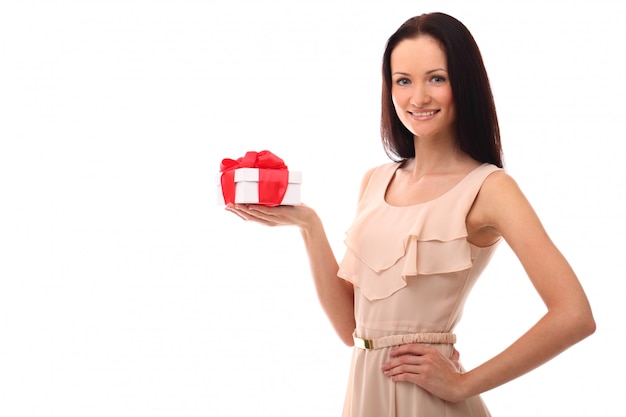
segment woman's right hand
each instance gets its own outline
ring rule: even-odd
[[[316,216],[313,210],[309,207],[303,204],[295,206],[281,206],[271,207],[260,205],[246,205],[230,203],[226,205],[226,210],[232,212],[241,218],[247,221],[252,221],[269,226],[275,226],[294,225],[304,229],[311,224]]]

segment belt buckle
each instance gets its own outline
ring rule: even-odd
[[[354,339],[355,347],[357,347],[366,350],[373,350],[373,340],[371,339],[365,339],[356,337],[352,338]]]

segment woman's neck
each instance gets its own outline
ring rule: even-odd
[[[415,177],[421,177],[425,175],[453,173],[459,171],[464,171],[471,166],[475,166],[476,162],[468,155],[459,148],[454,137],[414,137],[415,153],[415,158],[409,161],[405,164],[404,168],[411,171]]]

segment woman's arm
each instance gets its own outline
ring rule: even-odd
[[[226,207],[244,219],[271,226],[288,225],[295,225],[300,228],[309,260],[312,274],[317,293],[322,307],[341,340],[349,346],[353,345],[352,333],[355,327],[353,304],[353,289],[352,284],[338,277],[338,264],[331,248],[321,221],[313,209],[304,205],[292,206],[267,207],[259,205],[230,205]]]
[[[353,332],[355,328],[354,309],[354,296],[352,284],[345,280],[337,277],[337,273],[339,268],[319,218],[315,214],[315,220],[311,222],[309,227],[302,227],[301,231],[309,259],[312,274],[320,303],[342,341],[349,346],[353,345]]]
[[[547,308],[546,314],[530,329],[499,355],[464,375],[464,396],[471,396],[488,390],[511,380],[539,366],[593,333],[595,329],[595,321],[586,295],[576,275],[567,261],[549,237],[533,209],[513,179],[502,171],[487,178],[476,200],[476,216],[485,229],[495,229],[506,241],[518,258]]]
[[[322,307],[342,341],[349,346],[353,345],[352,334],[355,328],[354,311],[354,296],[352,284],[337,276],[339,267],[328,240],[322,223],[315,211],[306,205],[291,206],[268,207],[257,205],[237,205],[229,204],[226,208],[246,220],[253,221],[270,226],[294,225],[299,227],[304,241],[316,290]],[[361,188],[361,197],[369,180],[371,171],[365,175]]]
[[[314,284],[321,305],[338,335],[345,344],[349,346],[355,345],[352,335],[356,326],[354,318],[354,289],[351,283],[338,277],[339,266],[329,242],[321,220],[315,211],[306,205],[269,207],[257,205],[239,205],[229,204],[226,208],[245,220],[249,220],[270,226],[294,225],[299,227],[309,259]],[[360,200],[372,175],[373,169],[366,173],[362,180],[359,198]]]
[[[595,324],[588,300],[573,270],[548,236],[534,211],[512,178],[503,172],[495,172],[486,179],[468,217],[468,230],[472,241],[490,242],[499,235],[504,238],[517,256],[547,308],[546,314],[530,329],[500,354],[468,372],[460,374],[452,367],[447,359],[439,356],[436,350],[421,346],[409,345],[401,347],[392,352],[393,359],[382,367],[385,374],[397,381],[410,381],[438,396],[449,401],[458,401],[481,393],[503,384],[524,374],[541,365],[594,332]]]

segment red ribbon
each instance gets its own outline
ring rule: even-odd
[[[258,204],[269,206],[279,206],[283,199],[288,186],[288,182],[289,174],[288,169],[283,160],[270,152],[265,150],[257,153],[253,151],[247,152],[244,157],[239,158],[235,160],[227,158],[223,159],[220,165],[222,191],[224,198],[226,204],[235,202],[235,185],[234,178],[235,170],[239,168],[259,168],[259,200]]]

